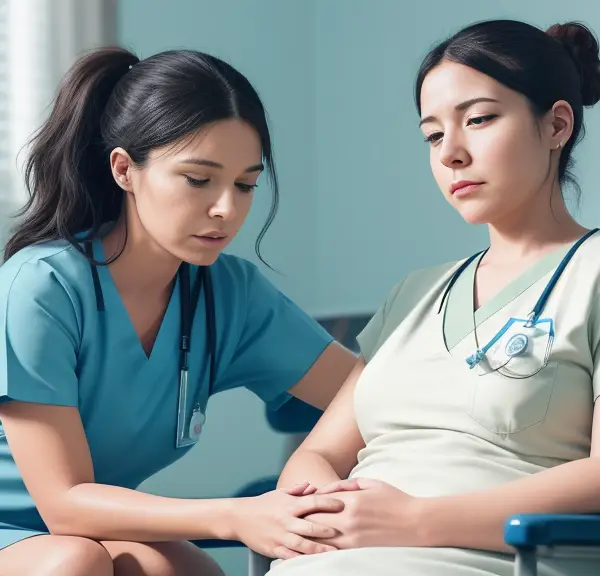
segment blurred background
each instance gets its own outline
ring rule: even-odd
[[[0,0],[0,241],[6,239],[11,215],[23,202],[22,167],[24,142],[46,115],[59,80],[77,55],[93,46],[119,43],[142,58],[169,48],[191,48],[206,51],[226,60],[242,71],[258,89],[269,114],[281,184],[281,209],[263,244],[265,258],[278,272],[261,267],[273,282],[351,347],[354,336],[393,286],[409,270],[463,257],[486,244],[486,229],[467,226],[444,202],[429,171],[428,149],[419,130],[413,95],[414,78],[421,60],[431,45],[472,21],[494,18],[515,18],[541,26],[578,19],[600,33],[600,4],[589,0],[496,0],[456,0],[205,0]],[[183,460],[144,483],[140,489],[159,494],[188,497],[228,496],[254,479],[279,472],[290,449],[289,438],[270,429],[261,402],[244,389],[211,398],[206,428],[198,445]],[[591,109],[586,115],[587,137],[575,152],[576,170],[584,194],[575,214],[585,226],[599,225],[600,217],[600,111]],[[254,242],[267,214],[270,190],[262,182],[248,224],[229,250],[256,262]],[[244,574],[246,551],[227,549],[213,552],[229,576]]]

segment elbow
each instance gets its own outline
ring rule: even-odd
[[[38,507],[41,516],[51,535],[69,536],[91,537],[90,531],[86,521],[88,517],[85,513],[68,498],[68,493],[64,497],[54,498],[52,504]]]
[[[66,510],[58,510],[54,509],[44,513],[40,512],[50,534],[61,536],[85,536],[81,521],[81,517],[78,519],[77,515]]]

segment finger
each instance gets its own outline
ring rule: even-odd
[[[330,494],[335,492],[352,491],[361,490],[361,485],[358,479],[350,479],[346,480],[342,480],[334,482],[319,489],[318,492],[320,494]]]
[[[316,512],[329,512],[334,513],[342,511],[344,508],[344,502],[341,500],[333,498],[329,496],[323,496],[314,494],[298,500],[296,508],[295,516],[304,516],[304,515]]]
[[[313,494],[317,492],[317,487],[312,485],[309,485],[304,491],[302,495],[304,496]]]
[[[289,488],[283,489],[284,492],[290,495],[299,496],[303,495],[306,490],[311,486],[309,482],[305,482],[303,483],[297,484]]]
[[[320,540],[322,539],[315,539],[314,542],[328,545],[333,546],[336,550],[340,550],[350,548],[353,546],[349,546],[347,542],[347,538],[345,538],[343,534],[339,533],[335,538]]]
[[[293,551],[306,555],[318,554],[337,550],[336,548],[330,545],[319,542],[314,542],[298,535],[289,533],[283,541],[284,546]]]
[[[322,539],[333,538],[338,535],[338,531],[334,528],[330,526],[316,523],[302,519],[294,518],[286,527],[289,531],[300,536],[307,537],[311,539]]]
[[[273,552],[276,558],[284,560],[288,560],[298,556],[300,556],[300,554],[284,546],[277,546]]]
[[[342,516],[344,516],[337,513],[332,514],[328,513],[316,513],[304,516],[300,519],[302,519],[313,524],[328,526],[339,532],[340,531]]]

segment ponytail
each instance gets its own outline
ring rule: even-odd
[[[112,177],[109,162],[109,154],[101,134],[101,119],[111,94],[117,84],[139,60],[136,56],[121,48],[105,48],[91,52],[79,59],[63,79],[49,117],[29,142],[31,146],[25,167],[25,182],[29,197],[25,205],[17,214],[22,218],[5,247],[5,260],[27,245],[64,238],[76,246],[75,234],[88,229],[92,237],[97,233],[102,224],[116,219],[121,211],[122,194]]]

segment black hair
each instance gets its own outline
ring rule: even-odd
[[[25,179],[29,197],[20,214],[21,218],[5,248],[5,260],[28,245],[64,238],[82,252],[80,234],[87,230],[86,240],[98,237],[104,224],[117,220],[123,208],[123,192],[113,179],[109,161],[110,151],[121,146],[138,166],[144,166],[151,150],[183,141],[211,122],[235,118],[242,120],[255,129],[261,141],[263,159],[273,188],[273,198],[267,220],[256,241],[256,251],[261,261],[260,243],[276,214],[279,199],[278,184],[266,114],[259,96],[245,76],[223,61],[211,55],[191,50],[175,50],[159,53],[141,61],[129,51],[119,47],[107,47],[94,50],[80,57],[63,78],[48,119],[34,135],[25,167]]]
[[[461,30],[432,49],[424,59],[417,74],[415,96],[418,111],[421,115],[421,88],[427,74],[444,61],[459,63],[487,75],[507,87],[522,94],[528,99],[534,114],[539,117],[548,112],[557,101],[564,100],[573,108],[574,123],[572,136],[564,146],[559,161],[559,183],[571,183],[579,194],[579,187],[571,171],[573,165],[572,150],[584,135],[583,116],[583,106],[592,106],[600,100],[600,66],[598,41],[591,30],[581,23],[571,22],[551,26],[546,32],[529,24],[512,20],[492,20],[473,24]]]

